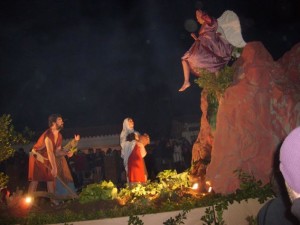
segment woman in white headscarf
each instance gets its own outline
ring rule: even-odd
[[[126,140],[124,144],[122,158],[123,158],[123,162],[126,173],[127,180],[128,182],[128,161],[131,154],[135,146],[137,141],[139,138],[137,134],[133,132],[127,135]]]
[[[120,135],[120,141],[121,151],[121,155],[123,155],[124,147],[126,140],[127,135],[131,133],[135,132],[134,129],[134,121],[130,118],[125,118],[123,122],[123,127],[122,131]]]
[[[133,140],[129,141],[127,140],[127,136],[132,133],[138,134],[136,136],[137,139],[139,133],[134,130],[134,122],[132,118],[125,118],[123,122],[123,127],[122,131],[120,135],[121,156],[123,159],[123,161],[126,173],[126,178],[127,176],[127,166],[128,158],[130,155],[135,145],[135,141]]]

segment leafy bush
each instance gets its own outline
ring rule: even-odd
[[[256,180],[254,176],[251,174],[246,173],[243,171],[239,169],[240,170],[235,170],[234,172],[238,177],[240,181],[240,189],[236,190],[236,193],[240,193],[240,197],[242,201],[242,199],[253,198],[258,198],[258,201],[261,203],[265,202],[268,198],[274,197],[274,193],[272,189],[272,185],[269,183],[265,185],[262,184],[261,180]]]
[[[14,156],[13,155],[15,151],[13,147],[13,145],[18,144],[24,144],[27,142],[23,136],[19,133],[15,131],[14,127],[12,124],[12,120],[10,115],[3,114],[0,118],[0,162],[5,160],[12,156]]]
[[[116,195],[114,183],[110,182],[103,182],[99,184],[90,185],[81,192],[80,197],[80,201],[82,204],[82,209],[91,202],[100,199],[104,200],[105,210],[97,208],[92,211],[79,211],[68,207],[67,202],[63,208],[53,214],[49,214],[48,211],[44,213],[39,211],[37,214],[31,213],[25,218],[15,218],[14,221],[11,217],[5,218],[0,218],[0,224],[7,224],[7,220],[14,224],[22,224],[31,225],[46,224],[97,219],[118,217],[131,216],[131,224],[142,224],[142,221],[132,216],[170,211],[181,210],[187,210],[202,207],[211,207],[206,210],[206,214],[200,219],[208,224],[212,221],[212,216],[217,219],[218,223],[222,225],[222,217],[223,211],[227,209],[229,205],[236,201],[238,202],[252,198],[256,198],[262,203],[274,195],[270,185],[262,185],[261,181],[256,181],[253,176],[238,170],[235,172],[241,181],[241,188],[235,192],[227,195],[215,194],[210,194],[194,195],[189,192],[190,187],[184,187],[188,184],[186,173],[178,174],[173,171],[168,170],[160,173],[160,179],[164,184],[160,182],[150,182],[144,185],[137,185],[133,187],[128,187],[121,189]],[[182,222],[185,217],[185,213],[165,222],[165,224],[177,224]],[[127,196],[130,199],[124,204],[117,204],[117,201],[112,199],[123,198]],[[174,180],[176,180],[182,184],[174,185]]]
[[[13,125],[12,124],[12,120],[10,115],[3,114],[0,118],[0,162],[1,162],[9,158],[14,155],[15,150],[12,146],[18,144],[23,144],[27,143],[27,141],[20,133],[16,132]],[[0,173],[0,189],[5,187],[8,181],[8,177],[3,173]]]
[[[233,75],[234,71],[232,67],[226,66],[221,70],[217,73],[217,74],[206,71],[208,70],[203,69],[199,69],[201,74],[201,76],[197,79],[195,81],[203,90],[207,94],[208,108],[207,112],[208,118],[207,118],[210,125],[213,129],[215,129],[216,123],[216,117],[218,109],[219,103],[219,99],[224,93],[227,88],[232,84],[233,80]]]
[[[79,201],[82,203],[84,203],[92,201],[103,200],[107,200],[116,198],[117,194],[117,189],[115,185],[110,181],[109,182],[105,181],[100,182],[102,183],[96,184],[91,184],[87,186],[87,187],[83,189],[79,196]]]
[[[157,176],[158,179],[159,177],[159,181],[163,186],[163,188],[167,188],[171,190],[175,190],[179,188],[187,187],[191,186],[190,185],[188,177],[188,172],[184,172],[179,174],[177,174],[176,170],[167,170],[160,172]]]
[[[226,89],[232,84],[234,71],[232,67],[226,66],[221,70],[217,73],[217,74],[209,72],[208,71],[203,69],[199,69],[201,74],[201,76],[195,80],[195,84],[196,82],[201,88],[205,89],[208,93],[208,95],[210,95],[215,98],[218,99],[219,96],[223,95]]]

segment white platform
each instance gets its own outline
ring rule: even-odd
[[[255,199],[250,199],[247,201],[244,200],[240,203],[235,202],[231,205],[229,205],[228,209],[223,212],[223,217],[226,225],[248,225],[246,218],[249,216],[253,216],[255,219],[259,209],[263,206]],[[144,222],[144,225],[162,225],[167,220],[172,217],[174,218],[183,211],[171,211],[173,212],[168,212],[153,214],[142,215],[138,217]],[[128,223],[129,217],[119,217],[117,218],[110,218],[106,219],[94,220],[75,222],[67,222],[68,224],[79,225],[127,225]],[[199,208],[193,209],[187,214],[187,218],[183,221],[185,225],[201,225],[205,222],[201,221],[201,216],[205,215],[205,210],[207,207],[203,208]],[[58,225],[63,225],[66,223],[55,224]]]

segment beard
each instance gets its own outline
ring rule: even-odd
[[[61,125],[56,124],[56,128],[59,132],[60,131],[63,129],[63,124]]]

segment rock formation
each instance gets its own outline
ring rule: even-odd
[[[205,93],[202,93],[201,102],[201,108],[203,112],[201,120],[201,128],[198,139],[193,148],[193,160],[196,161],[200,151],[203,146],[211,146],[211,162],[207,169],[206,180],[210,181],[214,190],[219,193],[230,193],[235,191],[239,186],[239,180],[232,171],[239,169],[252,175],[257,179],[265,183],[269,182],[272,172],[274,154],[282,141],[292,129],[300,125],[300,43],[295,46],[278,61],[274,61],[270,54],[260,42],[251,42],[246,45],[241,56],[233,65],[235,69],[234,80],[232,84],[225,92],[223,96],[219,101],[219,106],[217,114],[217,119],[216,128],[213,133],[206,118],[207,103]]]

